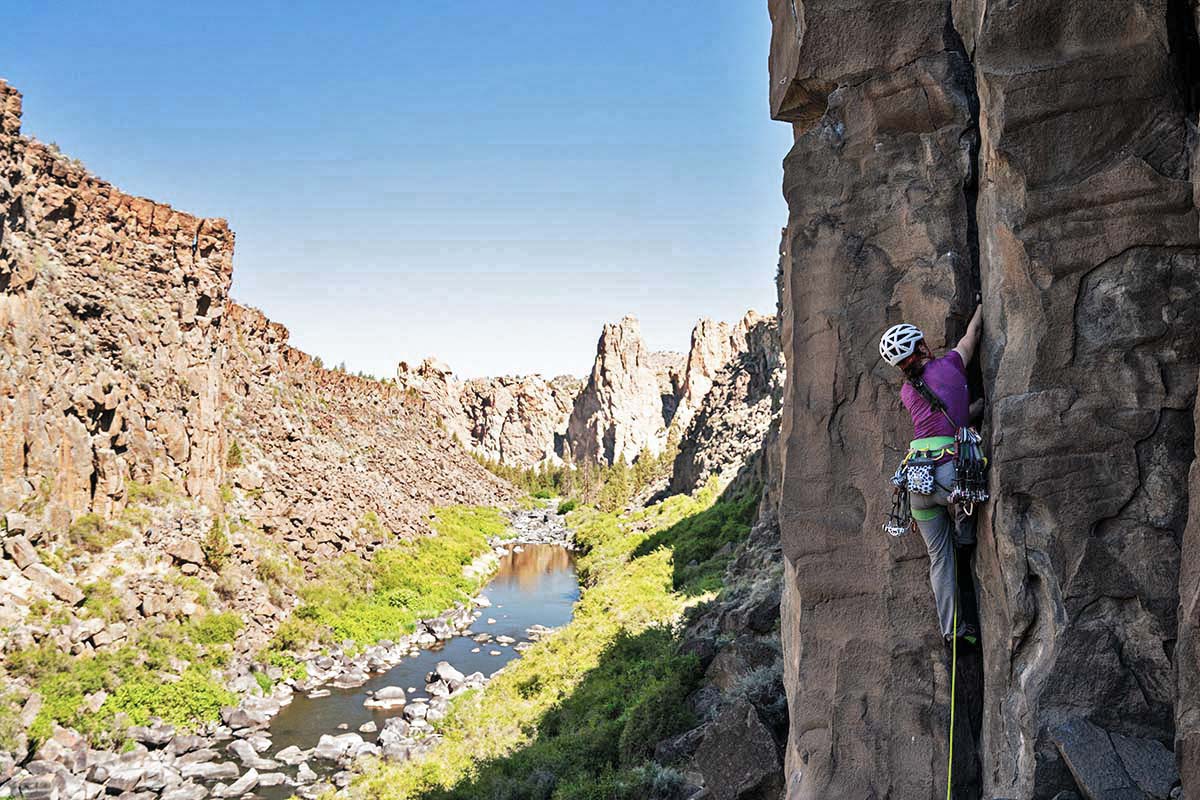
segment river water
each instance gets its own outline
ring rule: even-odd
[[[408,702],[425,697],[425,676],[441,661],[447,661],[466,675],[478,671],[488,676],[521,654],[512,645],[478,644],[468,636],[457,636],[404,661],[355,689],[330,688],[330,695],[312,699],[300,694],[274,718],[270,726],[272,745],[268,757],[292,744],[302,749],[314,747],[321,735],[355,731],[372,720],[380,730],[386,718],[403,713],[401,709],[382,711],[363,707],[370,693],[388,686],[400,686],[408,695]],[[518,643],[530,640],[527,629],[535,625],[558,627],[570,621],[579,590],[572,553],[560,546],[549,544],[527,544],[502,556],[497,573],[482,591],[493,603],[473,625],[471,632],[511,637]],[[260,787],[255,794],[265,798],[285,798],[295,790],[286,786],[270,788]],[[314,759],[308,765],[323,776],[336,769],[329,763]],[[372,742],[375,734],[363,734],[363,738]]]

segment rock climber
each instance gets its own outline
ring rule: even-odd
[[[974,596],[957,598],[956,563],[968,564],[975,541],[974,519],[952,504],[950,498],[956,475],[954,450],[956,427],[967,426],[975,410],[971,407],[965,366],[974,358],[981,334],[981,306],[977,306],[964,335],[953,349],[936,359],[919,328],[907,323],[892,326],[882,335],[879,351],[885,360],[902,371],[905,378],[900,397],[912,417],[914,432],[909,453],[922,453],[934,459],[932,493],[924,494],[910,490],[911,513],[925,541],[930,559],[930,577],[942,634],[948,645],[954,640],[955,602],[964,602],[958,609],[958,638],[973,645],[979,640]],[[945,414],[927,399],[929,391],[945,406]],[[923,383],[926,393],[917,389]]]

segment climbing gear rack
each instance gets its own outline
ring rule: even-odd
[[[949,497],[951,502],[959,504],[967,516],[973,514],[975,503],[985,503],[989,498],[986,476],[987,459],[983,454],[981,436],[971,427],[959,427],[956,433],[955,442],[955,465],[956,469],[955,486]]]
[[[908,531],[912,523],[909,493],[907,486],[901,484],[894,487],[892,506],[887,519],[882,526],[885,532],[894,537],[899,537]]]

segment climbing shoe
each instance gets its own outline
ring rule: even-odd
[[[965,624],[960,627],[958,638],[962,643],[973,647],[978,645],[979,639],[979,632],[977,626],[970,624]],[[945,636],[944,640],[947,647],[949,647],[953,644],[951,636]]]

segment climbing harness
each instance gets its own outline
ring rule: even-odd
[[[928,386],[920,376],[909,381],[916,391],[928,402],[932,409],[942,414],[955,430],[952,449],[946,449],[954,454],[956,471],[955,484],[950,493],[950,502],[959,505],[967,516],[973,514],[975,504],[986,502],[989,498],[986,477],[987,459],[983,454],[981,437],[973,428],[964,425],[960,426],[949,414],[944,402]]]

